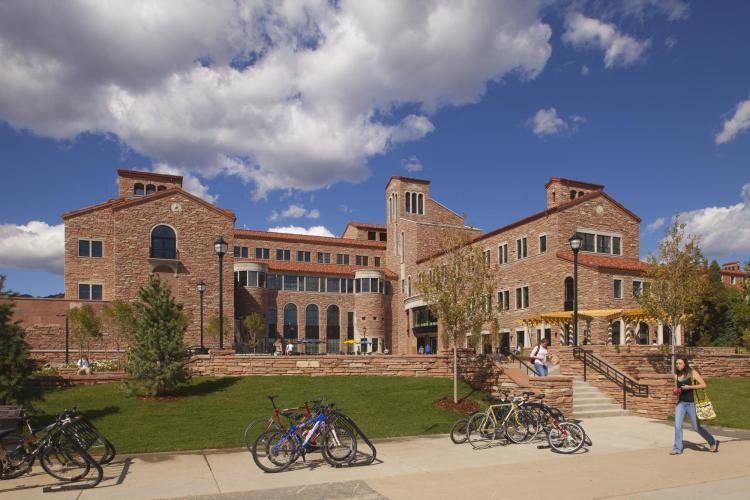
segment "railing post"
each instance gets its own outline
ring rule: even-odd
[[[624,379],[623,380],[623,408],[625,411],[626,407],[626,402],[627,392],[626,387],[627,385]]]
[[[588,380],[587,379],[587,356],[587,351],[583,351],[583,355],[584,373],[584,381]]]

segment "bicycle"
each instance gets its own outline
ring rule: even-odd
[[[545,395],[541,394],[534,397],[540,400],[540,403],[531,403],[527,402],[526,405],[536,413],[539,425],[544,431],[546,435],[548,443],[551,449],[559,453],[570,454],[574,453],[581,449],[584,445],[591,446],[592,442],[585,432],[582,426],[574,422],[566,421],[562,413],[557,409],[546,405],[543,402]],[[534,393],[529,393],[530,397]]]
[[[334,409],[335,403],[325,406],[316,406],[314,415],[298,424],[294,424],[287,430],[271,429],[260,434],[254,443],[252,449],[253,459],[258,467],[269,474],[283,471],[301,456],[304,460],[311,444],[314,440],[318,440],[324,459],[331,465],[335,467],[349,465],[356,455],[357,444],[355,432],[351,427]]]
[[[473,448],[479,448],[483,442],[485,447],[494,444],[501,436],[514,443],[520,444],[526,440],[530,432],[529,427],[529,418],[521,415],[520,405],[524,399],[517,397],[509,398],[506,392],[503,399],[497,399],[489,397],[484,398],[491,404],[483,411],[475,414],[469,419],[467,426],[467,439]]]
[[[280,396],[276,395],[266,395],[273,407],[273,412],[270,418],[257,418],[248,423],[243,434],[243,440],[248,451],[252,452],[252,447],[258,436],[264,432],[274,429],[282,430],[286,429],[295,422],[301,421],[301,419],[311,417],[311,412],[307,401],[303,407],[298,407],[279,409],[276,405],[275,400]]]

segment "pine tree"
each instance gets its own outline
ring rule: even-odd
[[[183,312],[181,304],[175,303],[168,286],[164,284],[156,277],[152,277],[147,285],[139,290],[139,300],[133,304],[133,339],[129,354],[127,370],[132,380],[143,387],[148,394],[159,396],[163,395],[190,379],[190,374],[187,364],[188,358],[183,340],[187,325],[187,319]]]
[[[0,275],[0,405],[27,402],[32,397],[29,385],[31,375],[34,369],[34,365],[30,357],[29,347],[24,338],[25,334],[18,321],[12,321],[14,305],[7,297],[3,297],[2,291],[5,277]]]

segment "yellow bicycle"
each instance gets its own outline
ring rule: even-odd
[[[525,399],[521,397],[507,398],[507,393],[505,399],[484,398],[491,403],[484,411],[474,414],[466,425],[468,442],[475,448],[480,448],[492,446],[501,438],[505,438],[514,443],[523,443],[531,432],[530,423],[533,419],[526,418],[519,406]]]

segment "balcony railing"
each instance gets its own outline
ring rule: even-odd
[[[149,256],[151,259],[174,260],[179,260],[179,251],[176,249],[170,249],[150,247]]]

